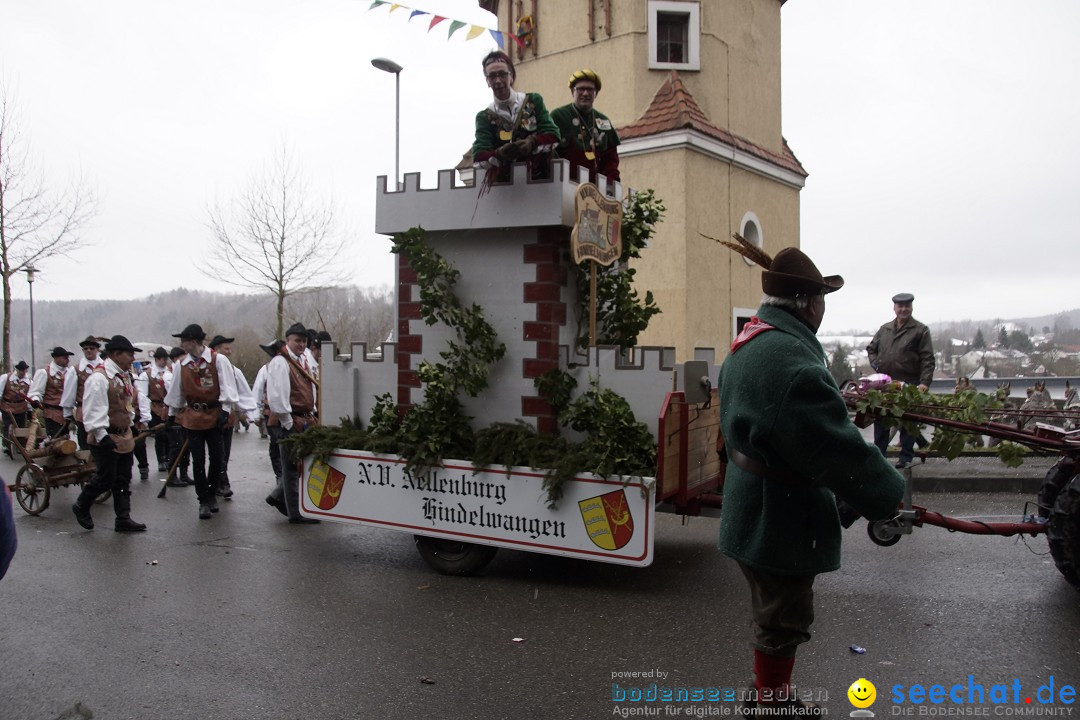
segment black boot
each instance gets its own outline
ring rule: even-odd
[[[128,517],[116,517],[114,528],[116,532],[140,532],[145,531],[147,527],[145,524],[137,522]]]
[[[72,506],[72,510],[79,525],[85,529],[90,530],[94,529],[94,524],[89,507],[83,507],[78,501]]]
[[[275,508],[284,516],[288,517],[287,509],[283,500],[279,498],[275,498],[272,494],[265,497],[265,502],[269,505]]]
[[[114,528],[116,532],[140,532],[146,530],[146,525],[135,521],[130,518],[130,498],[131,494],[129,489],[113,490],[113,500],[114,510],[116,517]]]
[[[149,474],[149,470],[148,466],[142,466],[139,468],[140,476],[140,480],[148,480]]]
[[[205,502],[209,507],[211,512],[215,513],[219,512],[219,508],[215,497],[212,494]]]
[[[209,504],[204,503],[199,504],[199,519],[210,519],[212,515]]]
[[[158,467],[158,472],[167,472],[168,470],[167,464],[164,462],[160,462],[159,460]]]

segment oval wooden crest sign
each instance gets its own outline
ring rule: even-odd
[[[590,260],[607,267],[617,261],[621,254],[621,230],[622,208],[621,203],[605,196],[594,183],[584,183],[579,186],[575,198],[576,223],[571,235],[572,258],[574,263]]]

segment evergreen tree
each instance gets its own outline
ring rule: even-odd
[[[828,369],[839,387],[849,380],[854,379],[854,372],[847,361],[848,350],[843,344],[839,344],[834,350],[830,358]]]
[[[1006,329],[1003,325],[999,330],[998,342],[999,346],[1008,349],[1009,347],[1009,336]]]
[[[986,348],[986,342],[981,329],[978,329],[974,337],[972,344],[973,349],[982,350]]]

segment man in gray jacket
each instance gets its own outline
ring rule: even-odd
[[[890,375],[894,379],[910,384],[917,384],[920,390],[926,391],[932,380],[935,367],[935,361],[930,332],[927,326],[912,317],[913,294],[901,293],[893,296],[895,319],[881,326],[866,349],[871,367],[876,371]],[[901,427],[900,432],[901,450],[895,467],[908,468],[914,458],[914,445],[917,437],[909,434]],[[875,444],[884,456],[890,439],[890,427],[878,419],[875,423]]]

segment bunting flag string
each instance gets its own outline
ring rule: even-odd
[[[399,9],[410,11],[406,22],[411,22],[414,17],[433,16],[428,26],[429,33],[441,22],[450,20],[447,36],[448,41],[457,31],[467,27],[469,28],[465,35],[465,41],[470,41],[487,33],[493,39],[500,49],[505,51],[508,45],[507,40],[511,40],[520,48],[524,48],[524,41],[515,34],[500,31],[471,23],[442,16],[426,11],[416,9],[403,4],[386,0],[373,0],[368,11],[384,6],[389,6],[388,15]]]

